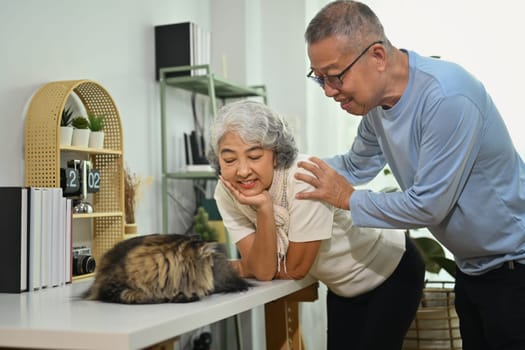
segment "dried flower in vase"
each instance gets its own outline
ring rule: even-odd
[[[151,177],[144,179],[133,173],[128,169],[130,168],[126,166],[124,174],[125,196],[125,219],[127,224],[132,224],[136,223],[135,216],[137,203],[140,198],[142,194],[141,187],[145,185],[149,185],[152,181]]]

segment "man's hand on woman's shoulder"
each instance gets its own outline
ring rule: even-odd
[[[314,191],[296,193],[296,199],[313,199],[322,200],[338,208],[349,210],[349,201],[351,196],[355,189],[344,177],[339,174],[324,161],[317,157],[310,157],[308,161],[299,161],[297,166],[311,172],[313,176],[301,172],[297,172],[294,177],[298,180],[303,181],[316,188]]]

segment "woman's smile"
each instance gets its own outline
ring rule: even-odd
[[[239,181],[237,182],[240,188],[247,190],[253,189],[257,184],[258,183],[254,180],[250,180],[248,181]]]

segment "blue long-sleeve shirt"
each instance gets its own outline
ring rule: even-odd
[[[451,251],[460,269],[467,274],[480,274],[501,265],[504,261],[515,260],[525,263],[525,165],[512,143],[510,136],[496,107],[482,84],[460,66],[446,61],[423,57],[409,50],[409,81],[401,98],[391,109],[375,108],[364,116],[358,128],[358,134],[349,153],[326,160],[329,164],[346,177],[352,184],[359,185],[370,181],[388,163],[403,192],[385,193],[357,190],[351,195],[350,204],[354,223],[359,226],[390,228],[408,228],[427,227],[439,241]]]

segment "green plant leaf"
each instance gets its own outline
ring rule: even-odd
[[[68,107],[67,107],[62,111],[61,118],[61,122],[60,126],[68,126],[71,124],[72,120],[73,111]]]
[[[72,126],[77,129],[88,129],[89,127],[89,120],[81,116],[76,116],[72,121]]]
[[[415,238],[412,238],[414,242],[419,250],[423,258],[425,265],[426,271],[433,273],[439,273],[441,269],[445,269],[451,276],[455,277],[455,263],[453,260],[446,258],[444,249],[442,247],[436,240],[428,237],[419,237]]]
[[[455,278],[456,270],[456,266],[455,261],[452,260],[445,257],[433,257],[432,259],[453,277]]]
[[[422,253],[428,256],[430,255],[437,256],[445,256],[445,253],[442,247],[438,242],[431,238],[427,237],[415,237],[417,238],[412,238],[412,239],[415,243]]]
[[[91,112],[88,113],[89,126],[90,130],[96,132],[96,131],[100,131],[103,129],[104,125],[104,117],[102,116],[97,116]]]

